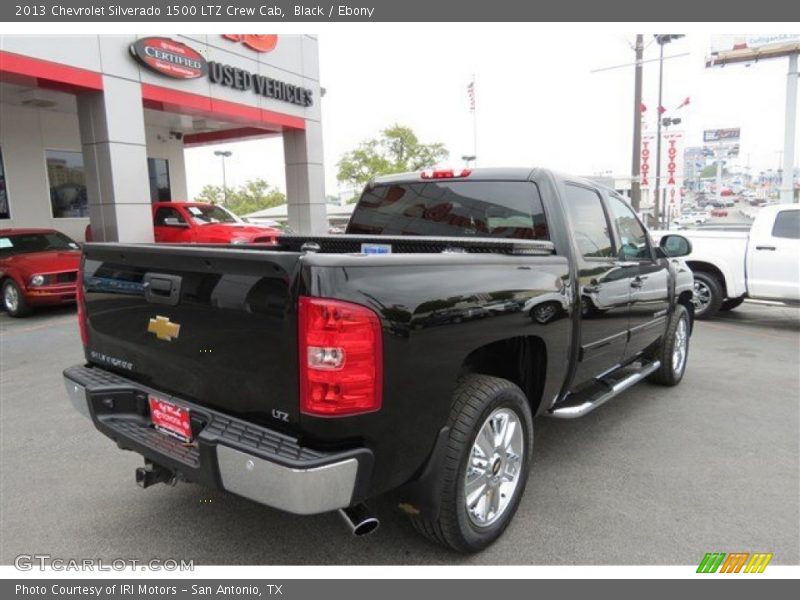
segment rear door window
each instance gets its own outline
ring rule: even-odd
[[[375,185],[365,190],[348,225],[347,233],[370,235],[408,235],[454,237],[492,237],[549,240],[549,233],[540,196],[535,185],[531,182],[463,181],[440,181],[414,183]]]
[[[597,192],[589,188],[573,184],[566,184],[566,209],[569,216],[575,239],[582,256],[589,258],[598,258],[615,257],[610,228],[601,199]]]
[[[788,210],[777,213],[773,228],[772,235],[776,237],[794,239],[800,239],[800,210]]]

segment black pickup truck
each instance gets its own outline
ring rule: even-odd
[[[146,459],[135,475],[141,487],[184,480],[221,488],[271,507],[302,515],[339,510],[357,534],[368,532],[379,524],[362,502],[392,489],[421,534],[461,552],[479,551],[499,537],[514,515],[525,487],[533,453],[533,416],[580,417],[644,378],[662,385],[677,385],[685,370],[693,316],[691,272],[678,257],[691,251],[687,239],[668,234],[656,248],[634,212],[618,194],[593,183],[540,169],[482,169],[414,173],[377,179],[365,188],[344,236],[283,236],[277,247],[86,244],[79,287],[79,321],[87,362],[64,371],[68,396],[104,435]]]

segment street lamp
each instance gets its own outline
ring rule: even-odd
[[[658,116],[657,126],[656,167],[655,192],[654,205],[654,215],[657,225],[660,220],[659,210],[661,202],[661,183],[660,178],[661,156],[661,129],[662,125],[661,114],[662,109],[663,75],[664,45],[685,36],[681,34],[656,34],[654,37],[660,48],[659,63],[658,108],[657,106]]]
[[[228,198],[226,178],[226,174],[225,159],[230,157],[233,153],[230,151],[222,151],[218,150],[214,151],[214,155],[221,157],[222,165],[223,187],[223,192],[224,198],[223,202],[226,207],[228,203]]]
[[[462,155],[462,160],[465,161],[465,167],[469,167],[469,163],[476,160],[476,156],[474,155]]]

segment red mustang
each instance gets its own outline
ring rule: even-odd
[[[159,202],[153,204],[154,236],[156,243],[210,243],[231,244],[252,243],[275,244],[281,231],[270,227],[249,225],[223,207],[214,204],[194,202]]]
[[[4,308],[13,317],[21,317],[30,313],[33,307],[58,305],[75,302],[77,273],[80,260],[80,249],[77,243],[62,233],[51,229],[1,229],[0,234],[0,286]]]

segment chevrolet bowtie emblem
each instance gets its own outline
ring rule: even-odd
[[[167,317],[161,316],[156,316],[156,318],[150,318],[147,331],[156,335],[158,339],[166,341],[171,341],[179,336],[180,324],[172,323]]]

